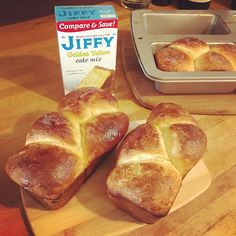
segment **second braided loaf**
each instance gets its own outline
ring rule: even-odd
[[[138,219],[147,223],[151,223],[155,221],[157,216],[163,216],[168,213],[174,201],[182,183],[183,179],[189,171],[201,158],[206,148],[207,139],[205,134],[198,125],[195,119],[186,111],[178,105],[169,103],[165,103],[157,106],[151,113],[148,118],[146,123],[139,126],[129,133],[121,144],[118,151],[117,158],[117,164],[110,174],[107,180],[107,191],[108,195],[118,207],[128,212]]]

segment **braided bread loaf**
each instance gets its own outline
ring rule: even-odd
[[[197,163],[202,156],[206,148],[207,137],[202,130],[198,127],[197,123],[191,115],[179,106],[171,103],[159,104],[151,113],[146,123],[139,126],[129,133],[122,142],[118,150],[116,167],[112,171],[107,179],[107,191],[108,195],[118,207],[128,212],[138,219],[147,223],[153,223],[157,216],[164,216],[168,213],[173,203],[180,188],[183,179],[191,168]]]
[[[128,117],[123,113],[118,111],[118,105],[117,101],[111,94],[104,90],[96,88],[81,88],[67,94],[61,101],[58,106],[58,111],[49,113],[37,120],[27,135],[25,146],[19,152],[12,155],[9,159],[6,165],[6,171],[10,178],[18,184],[49,209],[55,209],[60,207],[67,203],[86,179],[95,169],[108,152],[112,150],[125,134],[128,128]]]
[[[157,67],[162,71],[177,72],[181,72],[188,71],[186,72],[201,71],[236,71],[236,44],[215,44],[209,45],[205,42],[196,38],[188,37],[190,38],[182,38],[175,41],[157,51],[154,55]]]

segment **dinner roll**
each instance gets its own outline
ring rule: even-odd
[[[191,37],[187,37],[189,38],[182,38],[175,41],[170,44],[169,47],[178,49],[186,53],[194,60],[203,54],[209,51],[209,47],[206,42],[203,41],[199,39]]]
[[[233,70],[236,71],[236,45],[234,44],[215,44],[217,45],[213,45],[210,47],[210,51],[211,51],[221,54],[228,59],[231,63],[233,67]]]
[[[231,63],[227,58],[220,54],[215,52],[209,52],[196,59],[195,64],[195,71],[233,71],[233,67]]]
[[[166,47],[157,51],[157,52],[155,55],[155,59],[157,66],[160,70],[167,71],[173,71],[177,72],[182,71],[194,71],[194,65],[193,61],[188,54],[184,53],[184,52],[174,48]]]
[[[154,56],[156,63],[158,69],[163,71],[174,72],[182,72],[205,71],[236,71],[236,44],[232,43],[213,44],[209,44],[199,39],[191,37],[181,38],[176,40],[155,52]]]

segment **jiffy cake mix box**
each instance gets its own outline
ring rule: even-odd
[[[86,6],[55,6],[55,12],[58,41],[62,74],[65,93],[75,89],[89,72],[94,68],[99,68],[100,67],[115,70],[116,64],[117,39],[118,29],[118,19],[115,11],[112,6],[98,5],[90,5]]]

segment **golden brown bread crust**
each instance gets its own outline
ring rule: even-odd
[[[56,209],[66,204],[92,172],[95,170],[98,165],[106,156],[118,143],[127,132],[129,120],[127,116],[123,113],[118,111],[118,105],[116,99],[105,90],[90,88],[81,88],[66,95],[66,96],[59,105],[60,112],[51,112],[38,119],[33,125],[27,136],[25,145],[21,150],[10,157],[5,168],[8,175],[19,185],[26,190],[49,209]],[[102,110],[102,104],[104,105]]]
[[[209,52],[199,57],[195,62],[195,70],[198,71],[233,71],[233,67],[230,61],[225,57],[221,54],[214,52]]]
[[[203,154],[206,148],[206,137],[200,128],[195,125],[191,124],[187,124],[183,123],[184,124],[173,124],[169,127],[163,130],[162,132],[165,142],[166,150],[168,154],[169,159],[172,163],[178,170],[183,178],[184,178],[191,168],[199,161]]]
[[[164,127],[174,123],[186,123],[197,124],[196,120],[184,109],[180,106],[176,104],[172,103],[162,103],[155,107],[154,107],[147,120],[147,121],[151,123],[158,124],[158,126],[160,126]]]
[[[124,198],[132,202],[138,206],[138,207],[142,208],[156,216],[162,216],[166,215],[171,207],[178,192],[179,188],[181,184],[181,175],[172,164],[168,161],[161,161],[157,158],[155,161],[151,162],[145,161],[147,162],[135,163],[127,163],[119,165],[112,171],[107,180],[107,188],[110,195],[115,196],[119,196]]]
[[[92,87],[84,87],[77,90],[75,90],[66,95],[59,103],[58,106],[58,110],[64,112],[69,112],[77,116],[77,117],[81,122],[91,116],[95,116],[106,111],[113,112],[118,111],[118,104],[116,99],[112,95],[112,94],[102,89],[100,89]]]
[[[87,179],[97,168],[109,154],[112,150],[110,151],[99,158],[98,158],[92,162],[90,164],[81,174],[77,176],[69,187],[65,191],[62,195],[61,195],[56,198],[43,198],[36,195],[32,192],[26,191],[39,202],[47,208],[51,210],[54,210],[62,207],[70,200],[72,196],[74,196],[79,189],[82,185]]]
[[[31,143],[32,143],[37,140],[35,139],[40,139],[42,142],[47,140],[49,138],[54,137],[54,139],[58,139],[58,141],[62,141],[72,145],[76,145],[76,142],[75,137],[73,134],[73,124],[68,119],[68,118],[61,113],[57,112],[52,112],[47,114],[46,114],[38,119],[33,125],[27,135],[26,142],[26,144]],[[52,141],[55,142],[55,140]]]
[[[187,54],[194,60],[203,54],[209,51],[209,46],[203,41],[199,39],[191,37],[186,37],[188,38],[182,38],[175,41],[170,44],[169,47],[181,50]]]
[[[200,159],[203,154],[206,147],[206,136],[203,132],[198,126],[197,122],[186,110],[179,106],[175,104],[171,103],[163,103],[155,107],[149,116],[148,121],[156,127],[161,130],[162,136],[165,141],[165,145],[167,153],[170,159],[174,164],[181,174],[183,178],[187,173],[196,163]]]
[[[83,134],[82,146],[84,151],[84,155],[86,156],[88,164],[96,159],[100,156],[109,151],[113,147],[117,144],[117,139],[121,140],[127,130],[127,126],[123,124],[128,124],[127,116],[123,113],[122,112],[111,113],[113,114],[107,113],[102,114],[90,120],[84,125]]]
[[[16,154],[12,155],[9,159],[6,167],[6,171],[15,182],[28,191],[32,192],[36,195],[41,198],[49,198],[53,199],[63,194],[64,190],[68,188],[72,183],[74,179],[77,175],[81,174],[84,168],[83,159],[77,158],[75,154],[58,146],[48,145],[34,144],[30,144],[25,146]],[[76,171],[74,170],[76,165]]]
[[[209,45],[205,42],[199,39],[190,37],[179,39],[156,51],[154,57],[156,62],[157,68],[163,71],[173,72],[180,71],[184,72],[193,71],[236,71],[236,44],[221,44]]]
[[[173,71],[177,72],[184,71],[194,71],[194,65],[193,61],[189,55],[182,51],[174,48],[166,47],[157,51],[155,55],[155,60],[158,68],[163,71]]]
[[[141,125],[129,133],[124,139],[119,148],[117,152],[117,164],[124,163],[140,161],[144,161],[152,159],[155,159],[160,156],[167,159],[166,153],[163,147],[164,145],[164,141],[158,130],[152,125],[148,123]]]
[[[181,185],[183,179],[190,170],[201,158],[206,148],[207,139],[205,134],[198,126],[197,122],[188,112],[178,105],[171,103],[162,103],[153,109],[145,124],[139,126],[129,133],[123,140],[117,153],[117,164],[108,177],[107,182],[107,188],[108,196],[121,208],[137,218],[147,223],[153,223],[156,217],[167,215],[175,199]]]
[[[129,149],[136,150],[141,150],[149,153],[158,155],[159,154],[163,154],[159,152],[162,151],[156,148],[160,146],[160,139],[159,134],[155,128],[151,125],[147,123],[139,126],[135,129],[129,133],[129,135],[125,137],[125,139],[121,144],[119,151],[120,151],[119,155],[123,155],[128,152],[131,150]]]
[[[211,45],[210,50],[210,51],[218,53],[222,55],[230,61],[232,65],[234,71],[236,71],[236,45],[234,44],[214,44],[216,45]]]
[[[69,188],[67,188],[65,192],[61,195],[56,198],[43,198],[38,196],[32,192],[29,191],[25,189],[30,195],[40,203],[47,208],[51,210],[55,210],[62,207],[70,200],[72,196],[74,196],[83,183],[85,182],[87,178],[85,174],[85,172],[83,172],[73,181]]]

